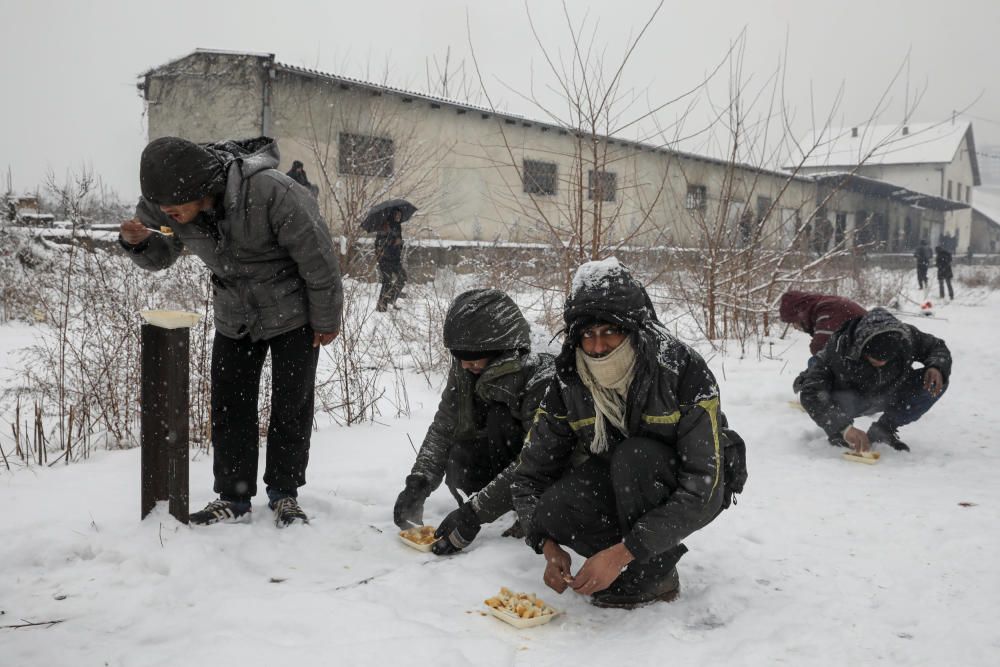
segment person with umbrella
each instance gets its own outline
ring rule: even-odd
[[[394,199],[375,206],[369,212],[362,224],[363,229],[375,232],[375,255],[381,287],[376,307],[377,312],[385,312],[390,305],[394,306],[401,293],[407,277],[402,261],[403,238],[401,224],[409,219],[417,209],[406,200]]]

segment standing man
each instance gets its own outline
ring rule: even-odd
[[[294,160],[291,169],[285,174],[308,190],[314,196],[318,196],[318,187],[309,181],[303,163],[298,160]]]
[[[939,298],[945,299],[945,284],[947,284],[948,294],[948,300],[954,300],[954,294],[951,281],[953,276],[952,263],[952,254],[943,245],[939,244],[935,249],[935,263],[939,285]]]
[[[444,343],[454,356],[449,377],[436,414],[394,508],[394,522],[403,529],[422,524],[424,501],[443,480],[460,506],[440,523],[432,550],[439,555],[451,554],[466,547],[477,535],[482,524],[490,523],[513,508],[510,489],[514,465],[544,392],[553,375],[552,355],[530,353],[530,327],[512,298],[496,289],[474,289],[459,295],[448,310],[444,325]],[[516,524],[504,534],[522,537]]]
[[[377,312],[385,312],[390,305],[394,306],[402,291],[407,277],[402,262],[402,255],[403,243],[401,222],[403,214],[397,209],[392,211],[388,219],[376,235],[375,242],[375,252],[381,287],[376,306]]]
[[[928,285],[928,272],[933,253],[926,238],[922,239],[914,253],[917,263],[918,282],[920,289],[926,289]]]
[[[917,420],[931,408],[947,388],[951,370],[951,355],[944,341],[901,322],[884,308],[875,308],[862,317],[850,322],[836,332],[817,357],[817,362],[805,371],[800,396],[802,406],[810,416],[827,434],[830,444],[867,452],[873,443],[883,442],[898,450],[909,451],[909,447],[898,437],[898,428]],[[882,413],[866,432],[854,427],[853,420],[858,416]],[[913,368],[914,361],[921,364],[922,368]]]
[[[556,379],[551,382],[515,470],[512,494],[529,546],[545,556],[544,583],[561,594],[568,586],[601,607],[630,608],[658,600],[670,600],[679,593],[679,579],[675,565],[688,548],[681,541],[712,521],[742,488],[746,478],[745,447],[738,435],[726,429],[715,378],[699,354],[669,334],[657,321],[645,290],[614,257],[604,261],[587,263],[578,268],[564,311],[566,338],[556,364]],[[587,559],[574,575],[566,546]]]
[[[822,350],[831,335],[847,321],[863,316],[867,312],[863,307],[847,298],[793,290],[789,290],[780,298],[779,313],[781,321],[790,324],[796,329],[804,332],[811,336],[809,348],[812,355],[808,362],[808,368],[814,364],[816,355]],[[796,393],[800,390],[804,371],[793,382],[793,389]]]
[[[264,479],[270,507],[278,527],[308,520],[297,502],[298,488],[305,484],[313,414],[314,384],[319,347],[331,343],[340,331],[342,292],[337,255],[316,201],[278,169],[277,144],[269,138],[201,144],[170,136],[151,141],[142,154],[140,165],[141,198],[134,219],[121,224],[120,243],[139,267],[153,271],[170,267],[186,247],[212,270],[215,326],[211,374],[212,429],[214,489],[220,496],[189,518],[194,525],[250,520],[251,499],[256,493],[258,458],[258,395],[261,370],[268,351],[272,358],[272,391]],[[173,231],[169,236],[156,232],[165,226]]]

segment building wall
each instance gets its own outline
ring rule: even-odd
[[[421,208],[409,231],[444,239],[552,243],[552,227],[560,228],[559,238],[566,241],[568,220],[591,217],[596,201],[577,198],[582,177],[585,191],[593,149],[608,157],[597,160],[617,175],[615,201],[603,203],[606,219],[615,218],[604,237],[609,244],[624,241],[635,246],[694,245],[704,224],[725,220],[733,235],[744,212],[755,223],[758,213],[771,208],[764,239],[774,246],[788,240],[787,231],[794,222],[812,219],[823,198],[812,181],[614,141],[594,143],[559,128],[412,96],[400,91],[380,91],[306,72],[274,68],[271,57],[198,52],[154,71],[145,77],[150,138],[176,134],[198,142],[268,133],[279,141],[282,171],[296,159],[305,163],[311,182],[321,185],[321,205],[336,229],[340,214],[329,187],[341,194],[357,183],[338,169],[338,140],[341,132],[393,138],[395,151],[394,177],[367,179],[376,201],[403,195]],[[836,211],[843,209],[853,229],[861,211],[881,210],[894,231],[904,225],[905,216],[884,200],[852,194],[825,208],[827,217],[836,225]],[[558,185],[554,195],[525,195],[518,169],[526,158],[557,163]],[[687,198],[689,185],[705,186],[705,206],[689,208]],[[919,224],[929,228],[934,223],[921,217]]]
[[[196,53],[150,72],[144,79],[148,124],[148,140],[166,136],[179,136],[197,142],[204,142],[233,138],[251,138],[263,134],[262,122],[264,86],[268,63],[257,56],[202,53]]]
[[[995,222],[978,212],[974,210],[972,214],[971,235],[971,248],[973,253],[995,253],[1000,252],[1000,226]]]

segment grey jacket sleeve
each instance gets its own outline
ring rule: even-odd
[[[680,408],[676,446],[679,464],[676,475],[678,487],[665,503],[652,509],[639,518],[624,537],[624,544],[637,559],[643,560],[674,547],[691,534],[711,522],[719,512],[723,502],[724,490],[723,449],[726,440],[723,435],[719,392],[714,376],[700,355],[691,353],[678,380],[676,394]]]
[[[184,244],[175,236],[167,236],[159,232],[161,225],[165,224],[164,214],[142,198],[137,205],[135,214],[137,219],[146,226],[154,230],[150,237],[136,246],[129,245],[119,236],[119,241],[123,248],[127,251],[130,258],[140,268],[150,271],[155,271],[169,268],[183,252]]]
[[[411,474],[420,475],[429,482],[429,493],[440,485],[445,473],[448,457],[452,446],[457,402],[457,390],[456,374],[454,366],[457,362],[453,362],[453,367],[449,373],[448,380],[436,413],[418,452],[416,460],[411,470]]]
[[[270,213],[270,220],[280,246],[286,249],[298,266],[298,270],[308,289],[309,317],[310,325],[315,332],[330,333],[340,330],[343,302],[343,292],[338,257],[327,225],[320,213],[316,199],[305,189],[288,185],[283,193],[277,197]]]
[[[472,498],[472,505],[481,523],[491,523],[513,508],[511,489],[514,473],[518,463],[517,457],[504,470]],[[539,366],[523,390],[519,416],[526,434],[530,431],[531,426],[551,378],[551,364]]]

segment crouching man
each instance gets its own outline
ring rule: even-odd
[[[422,524],[424,502],[443,480],[460,506],[438,525],[433,553],[445,556],[465,548],[477,536],[482,525],[494,521],[513,508],[510,492],[512,469],[546,387],[553,376],[551,354],[531,354],[530,327],[515,303],[507,294],[493,289],[475,289],[459,295],[450,307],[444,323],[443,341],[454,357],[440,404],[394,509],[394,522],[403,529]],[[516,524],[504,535],[522,536]]]
[[[189,516],[193,525],[249,520],[257,483],[258,459],[258,396],[261,371],[267,353],[271,353],[273,374],[264,481],[276,524],[281,527],[308,519],[297,503],[298,488],[305,483],[313,415],[315,377],[319,346],[329,344],[340,332],[342,292],[337,254],[314,197],[277,169],[278,153],[275,141],[265,137],[246,141],[197,144],[174,136],[151,141],[141,154],[140,171],[141,198],[134,219],[121,224],[120,242],[136,265],[152,271],[169,268],[186,248],[212,270],[215,328],[211,367],[211,393],[214,490],[220,496]]]
[[[746,478],[745,447],[738,435],[726,429],[715,378],[699,354],[672,336],[658,322],[644,289],[615,258],[580,266],[564,308],[566,336],[561,354],[556,359],[556,379],[550,384],[514,473],[513,499],[529,545],[547,558],[543,581],[560,594],[568,587],[591,597],[596,606],[630,608],[658,600],[671,600],[680,592],[676,562],[688,550],[681,541],[713,520],[741,489]],[[566,546],[587,558],[574,575]]]
[[[826,433],[831,444],[851,448],[857,451],[868,451],[873,443],[885,443],[897,450],[909,451],[909,447],[898,437],[898,428],[920,419],[946,390],[951,370],[951,355],[944,341],[901,322],[884,308],[875,308],[865,315],[846,324],[832,335],[812,366],[803,375],[800,398],[803,408]],[[883,413],[865,432],[853,426],[854,417]],[[921,364],[922,368],[912,368],[914,362]]]
[[[860,305],[844,297],[790,290],[780,298],[779,314],[781,321],[792,325],[795,329],[807,333],[811,338],[809,347],[811,356],[806,366],[811,367],[816,361],[815,357],[823,348],[831,335],[847,321],[863,316],[867,311]],[[803,371],[793,382],[793,391],[800,391],[804,375]]]

